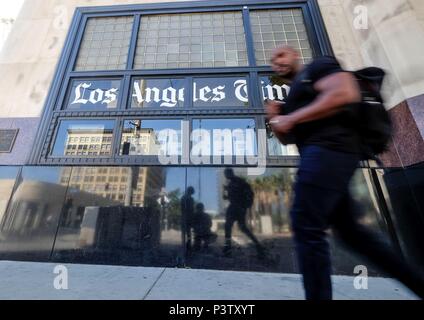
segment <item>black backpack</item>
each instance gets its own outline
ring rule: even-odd
[[[361,151],[362,155],[362,160],[366,160],[371,159],[380,162],[377,156],[387,150],[391,139],[393,128],[392,122],[389,114],[386,109],[380,92],[385,75],[384,70],[376,67],[367,68],[352,72],[358,82],[362,96],[362,101],[354,105],[352,114],[354,118],[354,125],[359,134]]]

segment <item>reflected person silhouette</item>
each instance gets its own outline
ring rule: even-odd
[[[193,218],[192,224],[194,233],[194,245],[193,249],[196,250],[204,249],[208,249],[209,245],[217,240],[217,235],[211,231],[212,221],[210,217],[204,210],[204,205],[205,204],[201,203],[196,204],[195,212]]]
[[[194,200],[192,196],[195,192],[195,190],[192,186],[188,186],[184,194],[181,198],[180,205],[181,203],[182,226],[182,231],[186,236],[186,248],[187,252],[191,252],[192,246],[192,224],[194,212]]]
[[[224,186],[224,194],[223,198],[230,202],[226,212],[225,231],[225,244],[223,252],[225,256],[231,256],[232,245],[231,241],[232,229],[234,222],[237,222],[240,229],[248,238],[252,240],[260,257],[264,256],[264,247],[259,242],[252,232],[247,226],[246,219],[247,210],[253,205],[254,193],[250,185],[242,178],[235,175],[233,169],[228,168],[224,170],[224,175],[229,182],[228,185]]]

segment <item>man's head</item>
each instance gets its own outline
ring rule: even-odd
[[[224,171],[224,176],[228,179],[232,179],[235,175],[233,169],[230,168],[226,168]]]
[[[196,206],[196,212],[200,213],[204,211],[204,204],[202,203],[197,203]]]
[[[295,49],[287,45],[281,45],[273,50],[271,61],[272,68],[274,72],[275,72],[280,76],[286,78],[293,78],[297,74],[301,67],[300,56],[299,52]]]
[[[186,194],[191,195],[193,195],[195,192],[194,188],[191,186],[189,186],[186,190]]]

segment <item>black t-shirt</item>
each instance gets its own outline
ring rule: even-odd
[[[316,145],[339,151],[351,153],[358,153],[359,147],[358,137],[349,120],[347,105],[346,110],[341,112],[336,115],[326,118],[300,124],[295,127],[292,132],[297,146],[300,148],[305,145]],[[291,85],[289,94],[282,109],[281,114],[288,114],[309,104],[315,100],[319,93],[313,89],[314,84],[319,80],[329,75],[339,72],[343,72],[343,70],[338,62],[334,57],[328,56],[323,56],[317,58],[303,69],[294,79]]]

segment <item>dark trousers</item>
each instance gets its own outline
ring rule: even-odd
[[[398,254],[367,228],[358,222],[360,214],[348,190],[350,180],[359,162],[356,155],[339,152],[316,146],[307,146],[300,149],[301,161],[295,186],[295,197],[291,213],[292,226],[300,270],[303,276],[306,299],[311,300],[328,300],[332,298],[331,273],[331,265],[329,247],[326,237],[326,231],[329,227],[333,227],[334,232],[350,249],[364,257],[391,276],[397,278],[421,297],[423,293],[423,282],[415,270],[406,265]]]
[[[246,221],[246,217],[247,209],[235,204],[230,204],[228,208],[227,207],[225,226],[225,232],[226,246],[231,246],[231,239],[232,229],[235,221],[237,222],[240,229],[246,236],[254,242],[256,246],[260,246],[259,242],[252,232],[247,226]]]

